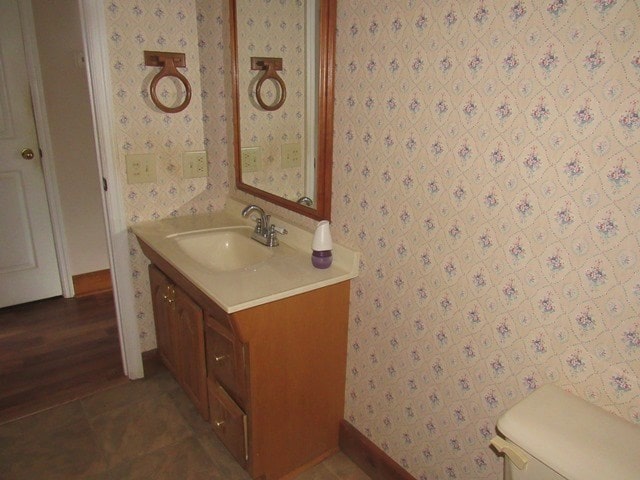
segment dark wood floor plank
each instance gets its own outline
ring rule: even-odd
[[[92,348],[91,353],[81,352],[52,360],[25,363],[21,367],[0,375],[0,384],[13,386],[12,390],[18,389],[20,385],[31,385],[35,384],[43,387],[57,381],[61,378],[66,378],[74,375],[94,372],[100,374],[104,366],[121,368],[119,349],[111,344],[102,344],[104,345],[87,344],[87,348]],[[5,395],[0,391],[0,398]]]
[[[0,309],[0,423],[73,400],[110,386],[124,382],[126,378],[123,374],[113,295],[109,292],[87,297],[70,299],[56,298]]]

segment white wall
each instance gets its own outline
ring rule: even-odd
[[[109,268],[109,264],[101,200],[100,182],[94,144],[89,96],[84,66],[76,61],[82,50],[82,40],[78,8],[75,0],[55,0],[51,1],[33,0],[33,9],[51,138],[65,230],[70,271],[74,275]]]

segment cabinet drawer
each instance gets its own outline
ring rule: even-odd
[[[222,387],[215,382],[209,380],[208,384],[209,390],[209,402],[211,423],[216,434],[236,460],[244,467],[247,463],[248,457],[247,418],[244,413]]]
[[[208,317],[206,324],[206,351],[207,375],[210,380],[214,380],[225,388],[229,393],[238,403],[243,404],[244,366],[244,362],[242,346],[237,343],[232,333],[222,328]]]

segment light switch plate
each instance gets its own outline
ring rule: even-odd
[[[125,156],[126,164],[127,181],[129,184],[146,183],[152,183],[156,182],[156,160],[154,154],[129,154]]]
[[[183,153],[183,178],[194,178],[207,177],[208,171],[207,155],[205,151],[192,151]]]
[[[291,143],[289,144],[283,144],[281,147],[281,164],[282,168],[293,168],[301,166],[301,147],[299,143]]]
[[[241,149],[241,161],[242,171],[246,173],[255,172],[260,170],[261,163],[260,162],[260,147],[246,147]]]

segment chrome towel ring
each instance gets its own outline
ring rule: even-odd
[[[267,111],[274,111],[280,108],[284,103],[286,99],[286,87],[284,81],[276,72],[282,70],[282,58],[274,57],[251,57],[251,70],[262,70],[265,72],[258,81],[256,85],[256,100],[263,109]],[[280,89],[280,97],[274,104],[270,105],[266,104],[262,99],[261,90],[263,83],[270,78],[277,83]]]
[[[163,67],[160,71],[152,80],[150,86],[150,92],[153,103],[162,111],[168,113],[176,113],[185,109],[190,103],[192,92],[190,84],[186,77],[177,70],[177,67],[186,68],[185,53],[150,51],[144,51],[145,66],[150,66]],[[161,79],[167,77],[175,77],[185,86],[185,97],[182,103],[175,107],[170,107],[163,104],[158,97],[156,91],[158,83]]]

